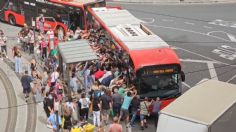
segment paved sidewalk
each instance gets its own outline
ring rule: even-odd
[[[15,73],[8,65],[1,60],[0,61],[0,68],[4,70],[9,79],[12,83],[16,96],[17,100],[17,105],[20,107],[17,107],[17,119],[16,128],[16,132],[25,131],[27,123],[27,108],[26,101],[25,103],[23,92],[22,94],[23,89],[21,85],[21,83],[19,79]]]
[[[46,115],[43,108],[43,103],[39,103],[35,106],[37,107],[37,112],[36,131],[34,132],[49,132],[53,130],[48,128],[47,127],[46,125],[47,121]],[[29,55],[28,53],[23,53],[22,51],[22,62],[23,66],[22,69],[23,71],[28,70],[29,72],[30,66],[30,61],[33,55]],[[14,60],[12,51],[11,51],[14,46],[16,45],[20,46],[17,42],[16,40],[9,40],[8,43],[8,56],[10,61],[14,63]],[[18,91],[16,90],[17,93],[21,95],[21,102],[17,104],[25,104],[24,95],[23,96],[21,84],[19,78],[17,77],[15,77],[15,79],[14,83],[12,84],[17,85],[21,87],[17,89],[19,90]],[[25,119],[27,122],[27,106],[25,105],[25,108],[26,110],[18,112],[19,113],[25,113],[25,116],[24,114],[20,114],[20,115],[25,117],[26,119]],[[11,70],[13,69],[8,69],[12,72],[15,72]],[[27,125],[22,125],[20,126],[24,127]],[[13,64],[11,67],[12,68],[14,68]],[[41,71],[43,69],[39,69],[41,73]],[[18,83],[15,84],[15,82],[20,82]],[[21,122],[20,120],[17,122]]]

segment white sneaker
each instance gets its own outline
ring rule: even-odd
[[[52,125],[48,124],[47,123],[47,127],[51,129],[53,128]]]

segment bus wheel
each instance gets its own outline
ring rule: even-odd
[[[8,20],[9,24],[14,25],[16,25],[16,20],[14,16],[13,15],[9,15]]]

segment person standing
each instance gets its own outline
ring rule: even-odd
[[[109,114],[112,107],[112,100],[110,96],[109,95],[109,90],[107,90],[106,89],[105,94],[104,93],[101,97],[101,102],[102,106],[101,104],[102,108],[102,121],[104,121],[104,122],[107,126],[109,119]]]
[[[131,109],[132,117],[130,121],[130,125],[133,127],[135,123],[135,118],[136,120],[138,109],[139,111],[140,101],[139,99],[136,95],[131,102]]]
[[[141,130],[144,130],[144,125],[146,129],[148,127],[146,118],[150,115],[149,110],[150,109],[148,109],[151,104],[152,104],[153,100],[150,102],[148,102],[148,98],[146,96],[144,100],[140,102],[140,116]]]
[[[48,119],[48,122],[51,126],[52,124],[53,132],[57,132],[60,128],[60,127],[62,124],[61,116],[59,114],[58,116],[58,111],[54,111],[53,109]]]
[[[123,98],[118,92],[118,88],[115,88],[114,90],[114,94],[112,96],[112,102],[114,114],[115,116],[119,117],[122,103],[123,99]]]
[[[40,14],[39,18],[38,16],[38,28],[40,32],[44,32],[44,25],[45,19],[43,14]]]
[[[81,105],[80,115],[83,119],[85,117],[86,120],[88,120],[89,108],[90,101],[89,98],[87,98],[85,93],[82,93],[81,97],[79,101]]]
[[[128,128],[129,116],[129,107],[133,98],[137,95],[135,94],[132,96],[131,92],[127,92],[127,94],[125,95],[123,103],[121,107],[121,113],[119,119],[120,122],[120,119],[124,116],[126,124],[126,128]]]
[[[29,42],[28,40],[29,44],[29,54],[34,54],[34,44],[35,40],[34,31],[30,29],[29,30],[28,36]]]
[[[44,37],[42,37],[42,39],[40,40],[42,40],[40,44],[41,46],[42,59],[46,59],[47,57],[47,44]]]
[[[159,113],[161,105],[160,99],[158,96],[155,101],[154,101],[152,105],[153,107],[152,112],[154,116],[154,122],[156,129],[157,127],[157,125],[159,117]]]
[[[8,58],[7,53],[7,48],[6,41],[7,43],[7,38],[4,34],[2,30],[0,30],[0,43],[2,56],[4,54],[6,58]],[[2,59],[3,59],[3,58],[2,57]]]
[[[58,39],[60,42],[64,41],[64,31],[62,27],[59,27],[58,32]]]
[[[60,71],[58,67],[51,75],[51,87],[54,87],[60,75],[59,73]]]
[[[47,33],[49,44],[50,48],[49,46],[50,50],[50,51],[54,49],[54,39],[55,35],[54,37],[54,32],[50,26],[49,29],[47,32]]]
[[[117,122],[119,121],[118,117],[115,116],[113,119],[113,122],[110,126],[108,130],[108,132],[123,132],[122,125]]]
[[[23,93],[25,94],[25,98],[26,100],[29,96],[30,91],[31,93],[31,85],[30,84],[33,80],[33,79],[29,74],[28,76],[28,71],[25,71],[25,76],[24,74],[21,78],[21,82],[23,89]]]
[[[13,46],[13,56],[15,59],[15,72],[17,73],[21,73],[22,71],[22,66],[21,53],[19,48],[15,46],[14,48]]]
[[[100,126],[100,117],[101,103],[99,97],[95,96],[94,96],[92,105],[93,113],[93,124],[98,127]]]

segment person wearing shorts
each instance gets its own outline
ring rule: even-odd
[[[121,111],[119,119],[119,123],[120,121],[120,120],[123,116],[125,119],[126,126],[128,129],[129,115],[129,107],[133,98],[137,95],[135,93],[132,97],[132,93],[131,92],[127,92],[127,95],[125,95],[123,103],[121,107]]]

